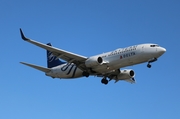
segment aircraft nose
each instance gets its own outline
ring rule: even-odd
[[[161,46],[158,50],[158,51],[160,54],[164,54],[166,51],[166,49],[162,47]]]

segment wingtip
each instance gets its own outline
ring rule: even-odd
[[[19,62],[19,63],[23,64],[23,62]]]
[[[20,29],[21,38],[24,40],[29,40],[29,39],[25,37],[21,28]]]
[[[27,63],[23,62],[19,62],[20,64],[24,64],[25,65]]]

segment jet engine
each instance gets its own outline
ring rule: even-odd
[[[93,57],[88,58],[85,62],[86,67],[93,67],[101,64],[103,61],[102,57],[95,56]]]
[[[116,80],[121,80],[130,79],[134,77],[135,76],[135,72],[132,70],[121,70],[121,72],[117,75]]]

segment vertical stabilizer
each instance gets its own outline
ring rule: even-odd
[[[53,53],[47,50],[47,67],[50,68],[60,65],[66,63],[61,61],[62,60],[57,59],[57,57],[52,54]],[[51,43],[49,43],[46,45],[52,46]]]

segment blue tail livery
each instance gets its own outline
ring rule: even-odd
[[[47,50],[47,67],[50,68],[60,65],[66,63],[61,61],[62,60],[57,59],[57,57],[52,54],[53,53]],[[52,46],[51,43],[49,43],[46,45]]]

